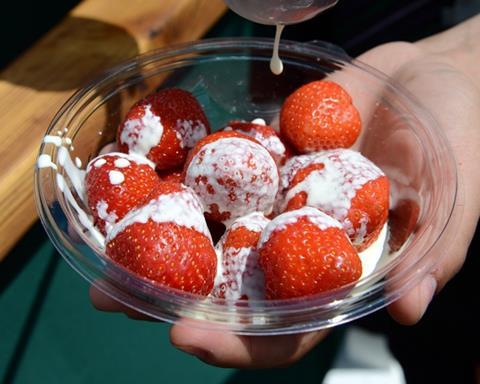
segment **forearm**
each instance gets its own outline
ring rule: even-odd
[[[427,52],[443,56],[445,60],[468,76],[480,91],[480,13],[464,22],[444,32],[419,41],[416,45]]]

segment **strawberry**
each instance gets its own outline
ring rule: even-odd
[[[210,131],[209,123],[199,103],[191,93],[181,89],[172,88],[162,90],[146,97],[135,104],[130,110],[118,130],[117,141],[121,152],[133,152],[145,156],[154,162],[158,171],[183,166],[189,149],[193,147],[198,140],[207,135]]]
[[[273,219],[265,228],[258,243],[260,257],[259,262],[264,272],[267,299],[285,299],[301,297],[320,293],[335,289],[356,281],[360,278],[362,271],[361,261],[356,251],[350,242],[340,223],[315,208],[305,207],[301,209],[284,213]]]
[[[171,181],[179,183],[182,181],[183,175],[182,177],[183,169],[181,168],[174,168],[170,169],[161,171],[157,171],[157,173],[160,177],[162,181]]]
[[[88,205],[94,219],[94,223],[104,235],[108,233],[112,225],[121,219],[131,210],[141,204],[153,189],[161,181],[146,159],[122,153],[108,153],[95,158],[88,163],[85,182]]]
[[[269,152],[254,139],[236,132],[216,132],[199,141],[190,153],[184,169],[184,183],[192,188],[198,195],[205,205],[207,218],[213,220],[226,223],[252,212],[261,212],[267,215],[271,213],[278,188],[279,175],[277,166]]]
[[[389,181],[382,171],[370,161],[357,152],[345,149],[336,149],[292,158],[282,169],[283,200],[280,206],[280,211],[298,209],[304,206],[309,206],[317,208],[341,222],[344,228],[358,251],[366,249],[378,236],[388,217],[389,201]]]
[[[113,260],[138,275],[165,286],[205,296],[212,290],[216,271],[217,260],[214,248],[202,212],[201,204],[196,195],[190,189],[179,183],[169,182],[160,182],[148,198],[148,203],[129,212],[124,218],[114,225],[107,237],[106,253]]]
[[[269,221],[264,215],[258,212],[254,212],[235,221],[230,227],[217,245],[217,255],[221,258],[215,283],[215,287],[211,294],[215,297],[224,298],[230,301],[233,301],[242,299],[247,300],[264,299],[265,295],[264,290],[264,280],[263,273],[258,263],[258,255],[257,244],[262,231]]]
[[[300,153],[308,153],[326,149],[345,148],[351,147],[360,134],[361,126],[361,121],[359,113],[353,104],[350,95],[339,85],[330,81],[314,81],[299,88],[286,99],[282,107],[280,115],[280,130],[282,137]]]
[[[227,127],[224,128],[224,131],[234,131],[254,138],[269,151],[277,164],[279,166],[283,165],[288,158],[292,156],[292,151],[283,143],[274,129],[270,126],[266,125],[262,119],[257,119],[251,122],[233,121],[229,123]]]

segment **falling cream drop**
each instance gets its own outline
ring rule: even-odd
[[[278,75],[280,75],[283,71],[283,64],[279,56],[279,48],[280,38],[283,30],[285,26],[282,24],[277,24],[276,27],[276,32],[275,36],[273,52],[272,57],[270,63],[270,68],[273,74]]]

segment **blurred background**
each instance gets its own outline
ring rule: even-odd
[[[132,321],[123,315],[102,313],[93,309],[88,298],[88,284],[66,265],[47,239],[39,223],[34,223],[23,236],[14,228],[2,232],[1,243],[14,236],[21,239],[4,254],[0,266],[0,379],[4,383],[125,383],[136,382],[181,383],[185,382],[212,383],[269,382],[284,383],[301,382],[334,384],[343,383],[467,383],[480,382],[478,362],[478,317],[475,303],[479,292],[477,283],[479,237],[477,233],[465,266],[434,301],[424,319],[414,327],[403,327],[396,324],[382,311],[347,326],[338,328],[322,343],[297,364],[288,368],[257,371],[247,371],[211,367],[171,347],[168,338],[168,324]],[[381,43],[394,40],[414,41],[445,29],[480,11],[480,0],[440,1],[395,1],[341,0],[335,8],[306,23],[286,28],[283,38],[302,41],[322,40],[338,44],[353,56]],[[39,49],[38,42],[57,26],[69,18],[70,13],[83,3],[76,0],[44,1],[25,0],[2,5],[2,20],[0,27],[3,45],[0,61],[0,81],[8,86],[25,87],[33,86],[23,79],[19,68],[25,55]],[[201,34],[207,37],[250,36],[274,36],[273,28],[254,25],[228,11],[209,23]],[[175,41],[176,34],[182,33],[178,26],[168,31],[151,29],[148,36],[152,39],[167,32],[166,42]],[[84,34],[95,33],[91,25],[77,25]],[[15,136],[15,127],[4,123],[0,128]],[[136,53],[144,48],[139,44],[126,52]],[[148,17],[162,19],[168,16],[153,12]],[[0,152],[0,165],[6,159],[6,152]],[[134,25],[141,25],[145,20],[129,20]],[[201,8],[194,17],[203,18]],[[135,1],[135,7],[142,7],[142,1]],[[87,75],[92,77],[97,73],[93,70]],[[122,1],[110,3],[118,7]],[[64,43],[70,36],[62,36]]]

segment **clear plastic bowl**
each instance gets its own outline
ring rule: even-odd
[[[309,81],[327,78],[338,82],[350,92],[362,118],[363,131],[355,147],[382,168],[391,180],[392,212],[398,218],[389,222],[392,229],[409,234],[398,252],[385,252],[373,273],[358,282],[334,291],[305,298],[277,301],[258,301],[247,304],[229,305],[220,299],[207,299],[150,283],[111,261],[85,230],[74,208],[59,188],[54,170],[50,168],[37,169],[35,175],[36,199],[41,220],[50,238],[67,262],[86,279],[106,294],[128,306],[155,318],[171,322],[186,318],[191,326],[225,330],[244,335],[287,334],[326,328],[364,316],[396,300],[434,267],[436,261],[446,250],[443,241],[452,235],[444,230],[451,219],[457,193],[457,179],[454,159],[444,136],[426,110],[406,91],[373,68],[350,58],[341,50],[324,43],[301,43],[284,41],[279,48],[286,68],[281,76],[270,73],[269,62],[273,44],[271,40],[257,39],[212,39],[173,47],[145,54],[117,66],[75,93],[58,112],[49,126],[47,134],[55,135],[65,129],[65,137],[72,141],[74,149],[71,153],[85,164],[107,143],[114,141],[116,129],[129,108],[135,101],[159,88],[175,86],[191,91],[202,103],[213,127],[217,129],[232,119],[247,119],[262,118],[275,124],[282,101],[294,90]],[[415,201],[420,209],[418,218],[408,210],[395,212],[401,201]],[[49,155],[57,162],[58,148],[51,144],[42,144],[39,153]]]

